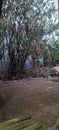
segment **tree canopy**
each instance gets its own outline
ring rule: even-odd
[[[4,54],[5,56],[5,50],[8,50],[8,53],[10,62],[13,61],[12,66],[11,64],[10,67],[15,65],[15,57],[16,57],[18,66],[20,63],[20,70],[22,70],[24,65],[24,63],[28,55],[31,53],[33,54],[33,44],[35,47],[35,43],[37,43],[39,39],[43,39],[44,42],[47,42],[48,39],[46,38],[50,37],[51,33],[55,32],[54,31],[53,27],[56,20],[56,11],[57,9],[55,8],[54,1],[48,0],[44,1],[46,0],[19,0],[21,1],[17,0],[5,0],[3,1],[2,12],[2,20],[0,22],[0,52],[0,56],[1,58]],[[13,59],[14,59],[14,61],[12,60]],[[34,50],[35,52],[35,49]]]

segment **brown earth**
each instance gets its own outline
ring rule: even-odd
[[[9,119],[19,116],[21,116],[29,114],[35,119],[47,126],[50,126],[55,124],[57,119],[58,117],[59,119],[59,80],[57,80],[55,81],[50,79],[50,80],[42,78],[30,78],[21,80],[7,81],[0,81],[0,93],[4,95],[5,95],[6,99],[5,103],[2,104],[4,104],[3,109],[3,110],[2,112],[0,107],[0,121],[3,121],[3,117],[5,120]]]

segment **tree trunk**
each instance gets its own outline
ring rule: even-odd
[[[2,10],[2,6],[3,0],[0,0],[0,16],[1,18]]]

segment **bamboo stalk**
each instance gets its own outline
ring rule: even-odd
[[[0,124],[0,129],[3,130],[20,130],[24,128],[29,127],[31,125],[35,124],[35,121],[31,119],[27,119],[29,120],[20,121],[20,123],[18,119],[18,122],[13,123],[13,124],[8,122],[7,125],[3,123],[2,124],[1,126]]]

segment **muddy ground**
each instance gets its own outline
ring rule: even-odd
[[[32,117],[33,118],[47,126],[49,126],[54,125],[57,119],[58,117],[59,119],[59,80],[54,81],[54,80],[45,79],[41,78],[29,78],[27,79],[20,80],[8,81],[0,81],[0,94],[4,94],[2,95],[6,97],[6,98],[4,102],[2,102],[3,106],[1,111],[1,106],[0,109],[0,122],[4,120],[10,119],[16,117],[25,115],[30,114]]]

